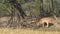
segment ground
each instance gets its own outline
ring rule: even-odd
[[[16,28],[18,29],[7,28],[3,28],[1,29],[0,27],[0,34],[60,34],[60,31],[43,31],[30,29],[24,29]]]

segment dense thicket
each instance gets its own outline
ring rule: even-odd
[[[23,9],[22,13],[24,11],[25,14],[28,16],[34,16],[36,17],[39,16],[40,12],[42,11],[42,13],[45,13],[46,14],[48,12],[48,13],[52,11],[52,13],[54,12],[56,15],[59,15],[60,14],[60,0],[42,0],[42,1],[41,0],[16,0],[21,6],[22,9],[20,9],[21,10]],[[2,17],[3,15],[10,15],[12,13],[12,8],[11,7],[12,6],[11,3],[9,1],[11,0],[0,0],[0,14]],[[15,10],[16,12],[20,10],[18,9]],[[43,9],[41,9],[43,5]],[[42,2],[42,1],[44,1]],[[12,4],[14,4],[12,3]],[[14,0],[15,1],[15,0]],[[17,6],[17,5],[16,5]],[[42,10],[43,10],[43,11]]]

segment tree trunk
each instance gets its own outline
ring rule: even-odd
[[[43,0],[40,0],[40,17],[42,18],[44,15],[43,3]]]
[[[8,22],[7,27],[10,27],[13,22],[18,22],[16,21],[20,22],[20,18],[22,17],[24,19],[26,15],[25,14],[21,6],[21,4],[20,4],[15,0],[9,0],[10,4],[11,4],[12,12],[10,20]],[[17,11],[14,11],[17,9],[18,10],[18,14]],[[16,18],[18,19],[14,20],[16,16]]]
[[[22,18],[24,19],[26,15],[23,10],[20,3],[19,3],[15,0],[10,0],[10,4],[14,6],[14,8],[16,8],[19,12]]]

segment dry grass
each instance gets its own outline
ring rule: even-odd
[[[0,34],[60,34],[60,32],[58,31],[43,31],[30,29],[29,28],[25,29],[17,28],[18,29],[6,28],[0,28]]]

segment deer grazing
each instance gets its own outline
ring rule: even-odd
[[[37,26],[40,25],[43,27],[49,27],[49,24],[56,25],[57,24],[56,19],[57,21],[57,17],[55,16],[53,17],[46,17],[39,19],[37,23],[36,22]]]

